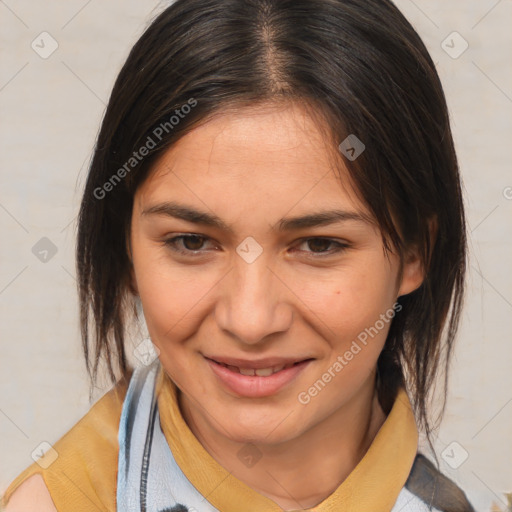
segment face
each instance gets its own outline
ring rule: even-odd
[[[384,253],[380,231],[367,218],[369,213],[357,199],[346,174],[341,183],[332,166],[332,156],[318,127],[299,106],[269,107],[222,114],[187,134],[163,155],[135,196],[131,228],[132,281],[141,300],[148,329],[164,368],[180,390],[183,403],[218,432],[236,442],[276,443],[292,439],[342,410],[371,380],[392,319],[396,298],[417,288],[422,282],[415,259],[406,262],[400,282],[398,256]]]

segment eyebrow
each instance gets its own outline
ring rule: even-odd
[[[367,223],[371,223],[369,217],[359,212],[339,210],[324,210],[326,211],[314,212],[300,216],[285,218],[279,220],[273,229],[280,232],[300,230],[306,228],[324,226],[346,221],[353,221]],[[220,218],[217,215],[198,210],[192,207],[177,203],[171,201],[157,204],[149,207],[143,210],[141,215],[164,215],[183,220],[192,223],[206,226],[233,233],[233,229]]]

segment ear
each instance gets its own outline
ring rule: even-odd
[[[419,288],[425,279],[426,272],[425,265],[427,269],[430,264],[430,260],[432,255],[437,234],[437,219],[433,217],[428,220],[428,225],[430,242],[429,251],[427,256],[427,260],[424,265],[420,256],[420,251],[417,245],[412,247],[405,254],[401,281],[398,291],[398,296],[406,295],[414,291]]]
[[[133,259],[131,246],[131,242],[130,231],[126,235],[126,248],[127,254],[129,261],[130,266],[129,271],[128,283],[128,287],[130,291],[133,295],[138,296],[139,294],[138,289],[133,263]]]
[[[407,295],[420,287],[423,282],[425,275],[423,265],[420,258],[418,249],[416,247],[409,250],[405,256],[404,261],[401,280],[398,292],[398,296]]]
[[[128,286],[131,293],[135,296],[139,296],[138,288],[137,286],[137,282],[135,276],[133,265],[131,265],[130,268],[129,273],[130,271]]]

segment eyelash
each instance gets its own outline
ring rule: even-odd
[[[195,257],[201,256],[201,250],[194,251],[185,249],[177,248],[176,244],[181,240],[192,238],[197,238],[205,240],[208,240],[208,237],[195,234],[190,234],[188,235],[181,235],[164,240],[163,244],[168,247],[173,251],[183,255]],[[332,239],[323,237],[309,237],[301,240],[300,244],[313,240],[321,240],[329,242],[337,247],[334,251],[319,253],[320,252],[302,251],[314,255],[306,257],[317,259],[324,258],[333,255],[333,254],[342,252],[350,247],[349,244],[336,241]]]

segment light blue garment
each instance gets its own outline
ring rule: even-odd
[[[177,464],[161,429],[157,403],[154,390],[160,362],[157,358],[151,366],[137,368],[134,372],[124,402],[121,416],[119,432],[119,447],[117,502],[117,512],[160,512],[180,504],[186,505],[187,509],[175,508],[176,512],[192,511],[205,512],[218,512],[193,486],[185,476]]]
[[[123,405],[119,429],[119,450],[117,492],[117,512],[219,512],[196,489],[186,477],[177,464],[161,429],[156,397],[154,392],[156,380],[161,362],[157,359],[149,366],[138,367],[134,370]],[[440,512],[436,509],[431,509],[417,497],[403,488],[391,512]]]

